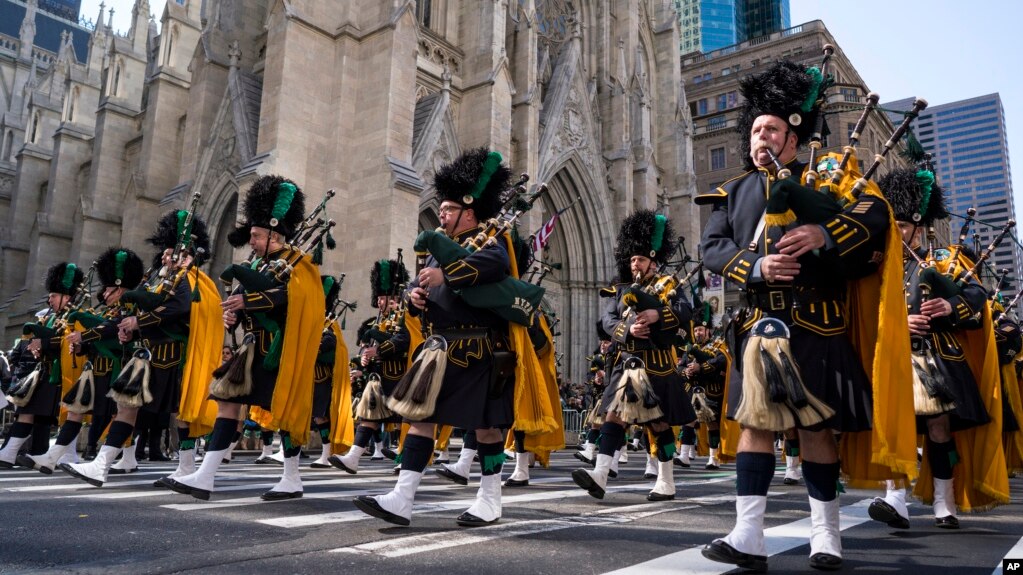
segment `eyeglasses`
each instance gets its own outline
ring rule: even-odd
[[[439,207],[438,212],[440,214],[450,214],[458,211],[462,211],[464,208],[460,206],[452,206],[443,206]]]

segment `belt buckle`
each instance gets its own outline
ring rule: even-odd
[[[783,291],[779,290],[773,290],[768,292],[770,311],[779,311],[785,309],[785,300]]]

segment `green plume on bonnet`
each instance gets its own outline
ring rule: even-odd
[[[119,250],[115,256],[115,278],[118,280],[122,280],[124,277],[124,268],[127,258],[128,253],[123,250]]]
[[[325,295],[329,294],[335,283],[334,277],[330,276],[324,277],[323,286],[323,290]]]
[[[187,238],[191,234],[191,230],[186,230],[186,222],[188,214],[188,211],[184,210],[178,210],[176,214],[177,220],[177,238]]]
[[[663,243],[665,227],[667,218],[662,214],[656,214],[655,216],[653,232],[651,238],[651,249],[655,252],[660,251]]]
[[[65,289],[69,289],[73,288],[75,273],[77,269],[76,265],[72,263],[68,263],[65,268],[65,271],[62,278],[61,283]]]
[[[921,189],[921,197],[919,211],[922,217],[927,212],[930,201],[932,188],[935,181],[934,173],[928,170],[918,170],[916,173],[916,180]]]
[[[500,167],[503,160],[500,152],[492,151],[487,154],[487,157],[478,179],[473,189],[470,194],[474,199],[478,199],[488,184],[492,176]]]
[[[814,104],[818,98],[821,86],[824,79],[821,70],[816,67],[806,68],[806,72],[811,78],[812,83],[805,99],[799,108],[804,112],[810,112],[813,108]]]
[[[382,292],[389,292],[391,289],[391,284],[392,276],[390,267],[390,260],[384,259],[380,261],[380,287]]]
[[[271,214],[271,217],[277,220],[281,220],[286,215],[290,208],[298,188],[289,182],[283,182],[278,185],[278,191]]]

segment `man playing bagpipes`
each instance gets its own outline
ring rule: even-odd
[[[1003,305],[999,284],[991,300],[995,326],[995,340],[997,348],[1003,395],[1002,407],[1003,419],[1002,430],[1007,472],[1011,478],[1023,470],[1023,411],[1023,401],[1021,397],[1020,380],[1017,374],[1015,361],[1023,347],[1023,334],[1017,321],[1008,313]]]
[[[604,416],[594,469],[576,469],[572,474],[574,482],[595,498],[602,499],[605,495],[607,478],[626,443],[626,426],[643,424],[655,438],[658,463],[657,483],[646,498],[651,501],[674,500],[675,492],[672,461],[675,450],[675,437],[671,426],[694,422],[696,417],[675,367],[676,357],[673,347],[680,327],[688,324],[692,310],[679,286],[662,284],[665,277],[657,273],[658,265],[666,262],[673,250],[670,238],[675,237],[669,219],[649,210],[640,210],[625,218],[620,226],[615,253],[618,269],[628,268],[635,283],[620,283],[615,286],[615,296],[603,298],[602,326],[617,345],[615,357],[604,367],[611,370],[610,381],[602,397],[601,410]]]
[[[758,76],[745,77],[739,84],[745,100],[738,128],[749,171],[694,199],[698,204],[713,206],[700,245],[705,265],[744,291],[747,304],[730,321],[728,340],[736,367],[726,397],[726,416],[742,424],[737,450],[737,519],[733,531],[703,548],[705,558],[763,571],[767,565],[763,528],[767,492],[775,471],[774,432],[798,428],[811,513],[810,566],[821,569],[837,569],[842,563],[837,486],[840,472],[839,449],[833,433],[843,431],[842,470],[860,480],[874,467],[888,475],[894,469],[910,474],[916,455],[897,425],[906,418],[891,412],[906,402],[885,401],[896,384],[887,370],[902,368],[900,353],[908,357],[905,309],[892,293],[902,287],[896,261],[885,254],[894,239],[887,206],[872,188],[845,209],[827,192],[801,186],[804,165],[795,160],[797,148],[823,129],[817,119],[826,74],[782,60]],[[852,178],[856,164],[842,164]]]
[[[107,397],[111,380],[119,375],[123,353],[122,344],[118,341],[116,321],[107,321],[117,313],[121,296],[132,286],[138,285],[143,276],[143,263],[135,253],[123,248],[110,248],[95,261],[95,271],[102,287],[98,301],[104,308],[98,312],[77,311],[69,315],[68,322],[77,322],[90,329],[85,332],[73,331],[64,338],[72,353],[87,358],[82,373],[70,391],[63,396],[62,403],[67,410],[67,418],[60,428],[55,442],[44,455],[19,455],[18,464],[23,467],[33,468],[45,474],[50,474],[64,455],[75,449],[75,442],[86,414],[102,421],[109,421],[115,414],[115,403]],[[106,324],[106,331],[93,329]],[[83,335],[89,336],[87,341],[83,339]]]
[[[203,461],[194,473],[169,480],[166,485],[177,492],[207,501],[213,489],[215,474],[235,437],[243,406],[250,405],[249,417],[267,429],[281,429],[284,458],[283,479],[261,497],[265,500],[300,498],[303,492],[299,469],[300,452],[309,432],[312,409],[315,362],[324,325],[325,299],[318,268],[307,253],[323,239],[333,222],[322,228],[322,221],[306,226],[304,220],[304,195],[294,182],[280,176],[270,175],[259,178],[248,191],[242,205],[243,223],[229,234],[229,242],[236,247],[248,244],[254,252],[250,262],[231,266],[221,277],[240,280],[240,292],[227,297],[222,304],[224,326],[232,332],[239,324],[245,332],[242,344],[230,363],[217,369],[209,389],[211,398],[217,401],[217,414]]]
[[[589,465],[594,465],[598,439],[604,419],[601,409],[603,395],[609,379],[611,363],[615,354],[614,343],[610,335],[604,329],[600,320],[595,324],[599,343],[590,359],[590,376],[588,392],[591,400],[591,405],[583,422],[588,428],[583,442],[578,452],[573,454],[575,458]],[[609,288],[603,288],[599,291],[602,297],[615,297],[615,290],[613,285]]]
[[[8,400],[17,407],[15,422],[11,425],[6,442],[0,452],[0,470],[14,467],[21,448],[33,433],[33,426],[46,426],[47,433],[58,413],[58,404],[62,390],[62,379],[69,376],[71,369],[70,354],[63,342],[68,326],[67,317],[76,298],[81,300],[81,292],[87,288],[83,283],[85,275],[75,264],[65,262],[49,267],[44,284],[48,292],[47,303],[50,311],[38,323],[25,325],[22,338],[11,354],[14,379],[7,396]]]
[[[710,452],[705,468],[709,470],[719,469],[720,427],[724,397],[725,376],[728,363],[726,355],[711,342],[712,312],[709,303],[703,302],[696,309],[693,316],[691,332],[693,341],[689,344],[686,355],[687,362],[683,369],[686,390],[690,397],[699,422],[707,427],[707,441]],[[691,458],[696,458],[695,443],[696,436],[695,423],[682,427],[682,453],[677,460],[687,467]]]
[[[330,457],[330,464],[350,474],[357,473],[360,459],[383,426],[390,423],[401,424],[401,416],[393,413],[387,406],[387,401],[407,370],[410,347],[410,334],[405,322],[401,291],[410,279],[408,270],[399,259],[384,259],[375,261],[370,274],[371,304],[380,311],[362,331],[360,338],[363,342],[360,353],[360,365],[366,378],[366,385],[356,409],[358,421],[354,443],[346,455]],[[375,457],[384,453],[384,441],[377,441]]]
[[[171,414],[178,412],[181,395],[181,382],[193,300],[193,287],[188,275],[193,266],[201,263],[209,252],[209,237],[204,223],[184,209],[167,212],[158,222],[156,232],[146,240],[158,250],[154,268],[161,267],[160,273],[151,279],[157,282],[152,286],[125,284],[134,288],[119,295],[119,311],[103,322],[73,338],[91,344],[110,338],[114,331],[130,359],[124,360],[118,375],[111,378],[107,395],[117,404],[117,413],[108,430],[105,442],[94,460],[81,464],[60,464],[60,470],[99,488],[105,483],[119,452],[123,459],[116,465],[123,473],[137,470],[133,448],[123,448],[141,417],[148,422],[169,421]]]
[[[890,172],[878,183],[893,208],[905,244],[904,269],[914,372],[914,405],[917,416],[917,432],[925,436],[925,460],[915,492],[926,501],[932,500],[937,528],[958,529],[957,505],[969,512],[1009,501],[1004,455],[1001,446],[1001,405],[994,402],[1001,387],[986,289],[973,277],[966,277],[972,262],[962,254],[961,244],[947,249],[923,249],[922,235],[936,220],[948,218],[942,191],[930,170],[901,169]],[[909,528],[904,482],[889,481],[885,498],[876,498],[869,509],[872,518],[897,528]],[[966,231],[962,232],[960,242],[965,241]]]
[[[321,456],[309,465],[315,469],[329,469],[333,444],[351,445],[354,440],[354,423],[352,415],[352,390],[350,374],[347,369],[348,352],[338,320],[337,308],[341,284],[335,277],[323,275],[321,279],[327,312],[315,366],[312,424],[313,430],[317,432],[321,441]]]
[[[424,336],[428,336],[412,367],[393,392],[387,406],[412,424],[402,450],[401,468],[395,489],[379,497],[359,496],[353,503],[366,513],[397,525],[409,525],[414,496],[434,448],[436,424],[476,431],[483,477],[474,504],[456,519],[459,525],[472,526],[494,523],[500,518],[504,430],[514,425],[530,433],[553,428],[553,412],[549,402],[535,410],[515,400],[526,398],[535,404],[547,398],[532,386],[538,374],[523,371],[523,362],[530,358],[538,365],[523,323],[510,325],[508,317],[530,316],[538,304],[543,289],[531,290],[516,283],[516,264],[505,232],[486,242],[472,243],[484,223],[498,213],[510,174],[498,153],[478,148],[467,151],[437,172],[433,183],[441,200],[438,212],[442,230],[423,232],[417,240],[417,253],[430,255],[409,286],[409,314],[420,319]],[[532,293],[532,299],[516,297],[514,306],[493,305],[489,291],[512,286],[519,293]],[[469,299],[486,294],[482,301]]]

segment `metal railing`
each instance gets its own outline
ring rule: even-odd
[[[566,447],[580,444],[580,438],[583,431],[583,422],[587,412],[573,409],[563,409],[564,432]]]

